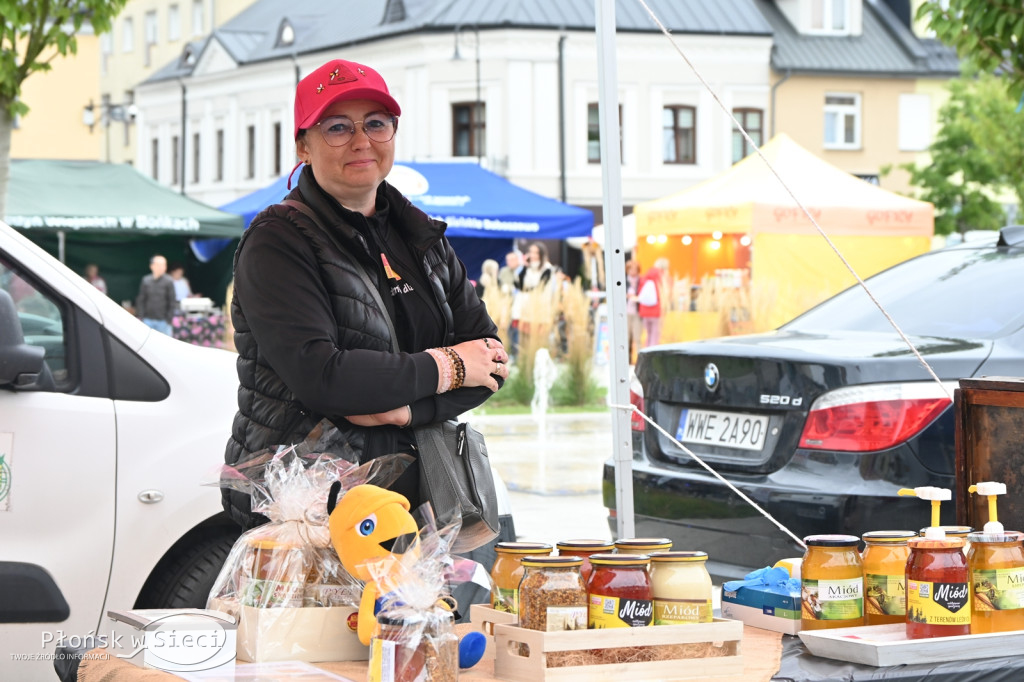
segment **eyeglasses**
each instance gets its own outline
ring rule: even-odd
[[[353,121],[346,116],[333,116],[325,118],[316,124],[319,128],[325,142],[332,147],[340,147],[349,143],[354,136],[357,124],[362,124],[362,130],[370,140],[380,143],[388,142],[395,136],[397,129],[397,117],[384,112],[369,114],[363,121]]]

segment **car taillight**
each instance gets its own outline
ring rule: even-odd
[[[800,440],[800,446],[805,448],[840,451],[864,452],[883,450],[904,442],[919,433],[950,405],[950,399],[936,383],[913,383],[909,384],[885,384],[837,389],[817,399],[809,412]]]
[[[642,412],[644,408],[643,388],[634,375],[631,381],[629,396],[630,404],[634,406]],[[646,422],[636,411],[630,412],[631,418],[630,422],[632,431],[645,431]]]

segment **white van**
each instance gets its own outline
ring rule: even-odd
[[[219,488],[201,485],[216,480],[235,411],[238,385],[234,353],[190,345],[153,331],[47,253],[0,222],[0,643],[0,680],[54,680],[53,649],[72,637],[108,635],[107,608],[203,606],[213,581],[240,530],[221,511]]]

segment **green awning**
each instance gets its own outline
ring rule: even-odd
[[[11,160],[5,220],[11,226],[29,234],[34,232],[99,233],[123,236],[134,235],[177,235],[188,238],[240,237],[244,228],[243,219],[238,215],[224,212],[189,198],[145,176],[129,165],[87,161]]]

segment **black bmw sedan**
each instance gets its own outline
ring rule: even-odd
[[[954,487],[954,414],[950,397],[962,377],[1024,376],[1024,226],[1002,230],[998,241],[972,242],[924,254],[868,279],[868,286],[943,382],[933,379],[860,286],[855,285],[771,333],[650,347],[639,354],[632,398],[656,422],[796,534],[839,533],[859,535],[870,530],[919,529],[929,524],[930,506],[921,500],[896,496],[899,488],[925,486]],[[709,572],[720,578],[734,578],[787,557],[802,556],[799,546],[699,465],[681,447],[633,415],[633,472],[636,536],[669,536],[677,549],[707,551]],[[604,467],[604,497],[615,530],[614,468],[610,461]],[[953,523],[955,507],[943,508],[943,523]]]

